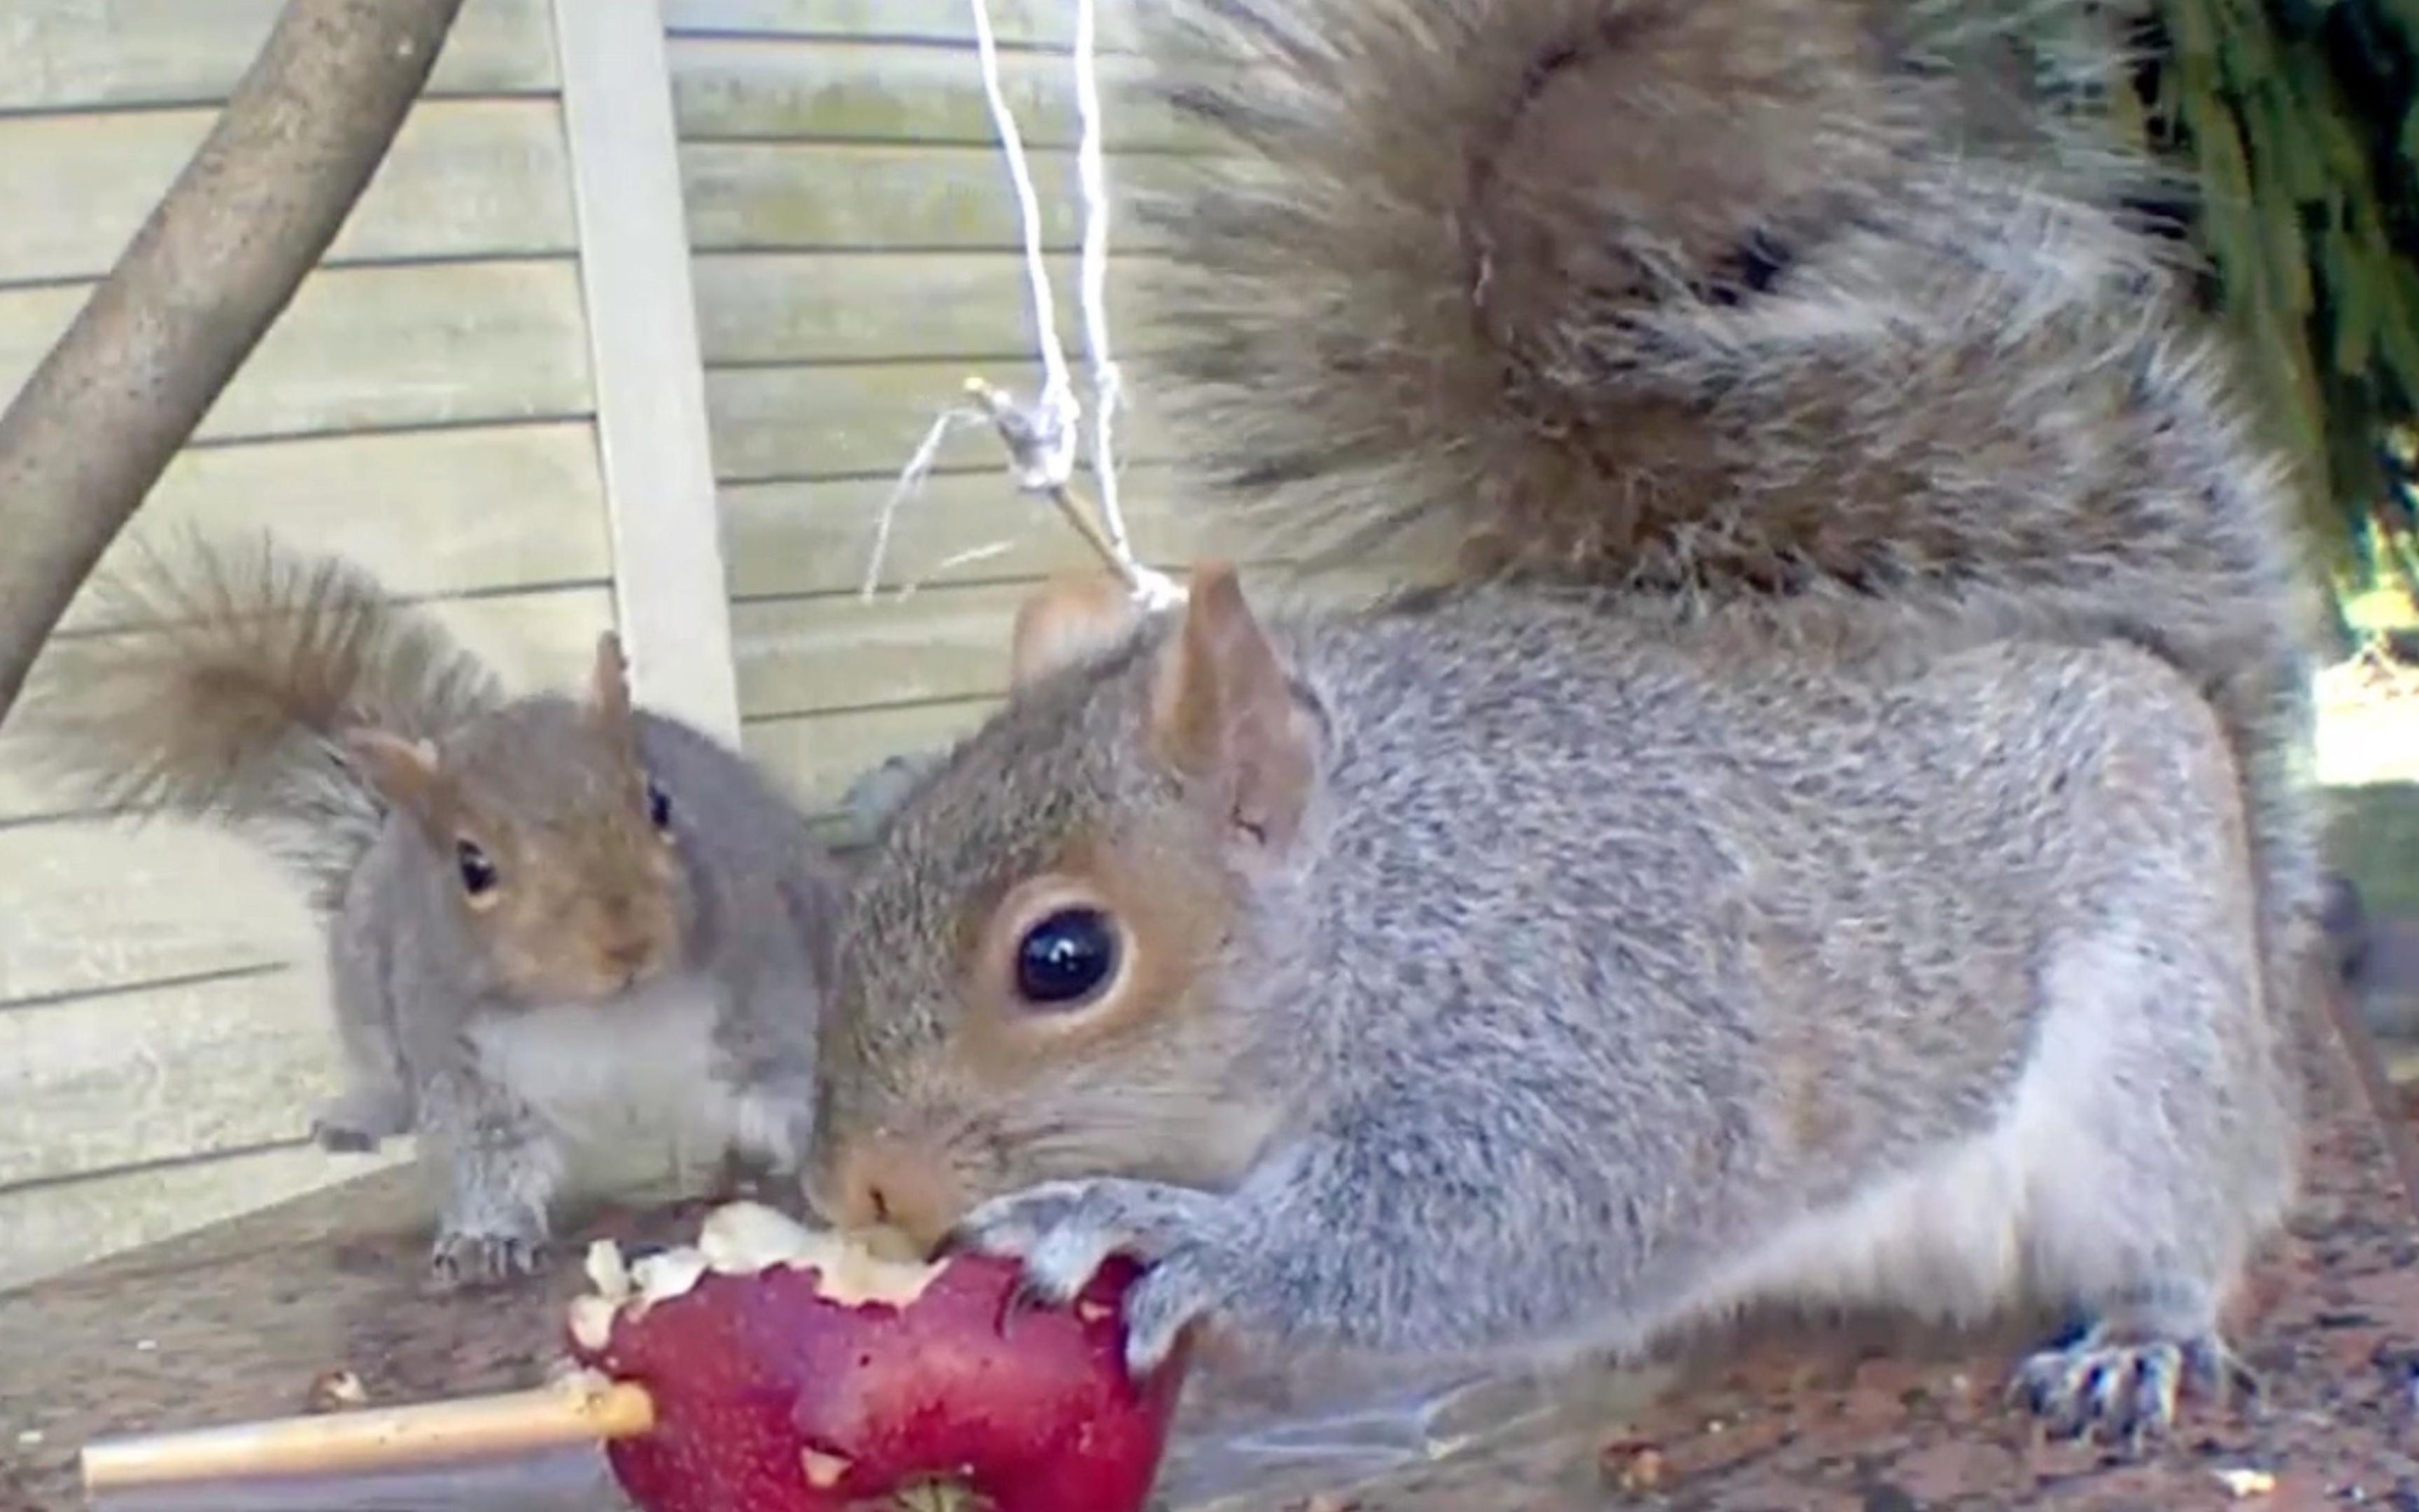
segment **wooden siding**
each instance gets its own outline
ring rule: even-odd
[[[438,612],[518,687],[579,676],[597,631],[614,622],[612,542],[598,456],[593,363],[570,159],[548,0],[469,0],[424,99],[331,250],[146,501],[137,532],[194,520],[228,530],[265,526],[297,547],[344,551]],[[0,1286],[223,1216],[370,1167],[302,1147],[310,1110],[337,1082],[318,941],[290,885],[262,858],[220,834],[164,821],[143,825],[74,810],[10,763],[11,732],[0,725]],[[278,10],[274,0],[8,0],[0,61],[0,393],[14,392],[203,137]],[[79,601],[62,633],[106,633],[108,627]]]
[[[1008,626],[1019,598],[1040,575],[1086,561],[1083,548],[1043,502],[1016,493],[989,429],[968,425],[944,442],[930,482],[897,508],[873,602],[859,597],[879,520],[900,469],[970,374],[1033,393],[1039,379],[1017,207],[986,103],[969,13],[963,0],[664,0],[729,579],[732,637],[747,748],[820,807],[883,756],[938,744],[972,727],[1002,691]],[[1075,293],[1080,226],[1070,5],[1057,0],[994,0],[1004,85],[1031,153],[1062,338],[1078,363],[1084,343]],[[1117,202],[1179,165],[1186,137],[1122,86],[1133,79],[1130,10],[1114,0],[1102,6],[1108,173]],[[1136,543],[1150,559],[1175,563],[1206,548],[1163,503],[1164,454],[1146,402],[1120,419],[1121,491]],[[1128,213],[1114,223],[1109,313],[1123,356],[1142,339],[1140,296],[1152,240]]]

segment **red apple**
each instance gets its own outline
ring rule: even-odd
[[[609,1459],[624,1490],[647,1512],[866,1512],[882,1507],[986,1507],[994,1512],[1140,1512],[1158,1467],[1184,1370],[1181,1354],[1139,1384],[1125,1371],[1119,1302],[1139,1270],[1114,1258],[1069,1308],[1014,1303],[1018,1266],[991,1257],[957,1256],[934,1263],[883,1258],[858,1240],[808,1230],[769,1209],[743,1202],[710,1214],[696,1248],[652,1256],[626,1270],[609,1243],[592,1249],[589,1271],[600,1292],[573,1304],[573,1351],[582,1366],[646,1387],[656,1408],[653,1432],[609,1445]]]

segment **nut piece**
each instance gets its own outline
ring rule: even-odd
[[[2254,1468],[2230,1468],[2217,1471],[2216,1475],[2235,1499],[2248,1499],[2272,1494],[2276,1489],[2276,1477],[2271,1473]]]
[[[619,1245],[609,1239],[597,1239],[588,1247],[584,1266],[585,1274],[597,1294],[609,1303],[618,1304],[631,1295],[632,1284],[630,1274]]]
[[[1664,1485],[1670,1471],[1669,1461],[1659,1445],[1633,1438],[1617,1438],[1604,1445],[1598,1457],[1603,1476],[1620,1489],[1631,1493],[1651,1492]]]
[[[718,1208],[704,1220],[697,1247],[706,1265],[716,1273],[747,1275],[778,1266],[814,1269],[819,1274],[821,1294],[851,1306],[875,1301],[901,1307],[918,1299],[943,1268],[901,1254],[900,1235],[882,1229],[844,1232],[809,1229],[765,1205],[737,1201]]]
[[[1640,1450],[1632,1456],[1621,1474],[1622,1489],[1631,1491],[1649,1491],[1660,1487],[1665,1477],[1666,1460],[1661,1451],[1650,1447]]]
[[[706,1217],[701,1228],[697,1246],[710,1269],[719,1273],[752,1274],[776,1265],[787,1264],[816,1251],[817,1235],[778,1210],[760,1203],[740,1201],[718,1206]]]
[[[573,1299],[569,1306],[568,1328],[575,1341],[583,1350],[593,1352],[603,1351],[609,1341],[612,1326],[618,1310],[616,1304],[600,1296],[583,1295]]]
[[[647,1256],[630,1267],[630,1278],[637,1296],[638,1310],[641,1312],[655,1304],[688,1293],[708,1271],[705,1257],[696,1248],[680,1247]]]
[[[313,1412],[330,1412],[365,1405],[369,1399],[366,1389],[356,1374],[347,1369],[339,1368],[322,1372],[312,1380],[308,1394],[308,1410]]]

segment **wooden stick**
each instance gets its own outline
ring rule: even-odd
[[[639,1385],[577,1380],[528,1391],[397,1407],[336,1412],[94,1442],[80,1457],[87,1495],[113,1489],[222,1478],[281,1476],[404,1468],[484,1455],[517,1453],[644,1435],[655,1427],[654,1402]]]

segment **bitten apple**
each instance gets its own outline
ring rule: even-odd
[[[710,1214],[696,1247],[655,1254],[628,1266],[609,1242],[592,1247],[588,1271],[597,1291],[574,1302],[570,1325],[576,1359],[592,1371],[644,1386],[655,1403],[655,1429],[608,1447],[616,1478],[646,1512],[840,1512],[843,1509],[980,1507],[998,1512],[1141,1512],[1162,1456],[1185,1366],[1183,1352],[1142,1382],[1126,1374],[1118,1301],[1139,1273],[1131,1262],[1114,1258],[1069,1308],[1019,1302],[1014,1262],[961,1255],[932,1262],[886,1257],[860,1240],[806,1229],[771,1209],[740,1202]]]

